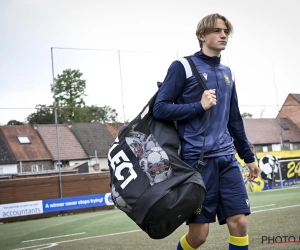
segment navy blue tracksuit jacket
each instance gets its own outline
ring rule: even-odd
[[[243,123],[238,106],[238,100],[233,76],[230,68],[220,63],[220,57],[208,57],[200,50],[191,57],[208,89],[216,89],[217,102],[216,106],[211,107],[211,116],[207,131],[204,158],[225,155],[234,154],[234,145],[240,157],[248,164],[254,161],[254,155],[250,148],[245,132]],[[186,59],[182,58],[171,64],[156,99],[153,110],[153,115],[155,119],[177,121],[178,132],[181,143],[181,153],[182,159],[196,160],[198,161],[203,144],[203,139],[205,128],[205,123],[207,112],[205,112],[200,102],[203,92],[203,90],[194,76]]]

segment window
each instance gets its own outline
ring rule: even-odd
[[[27,136],[17,136],[18,140],[19,140],[20,144],[30,144],[31,142]]]
[[[32,172],[36,172],[43,171],[43,165],[32,165]]]
[[[55,162],[54,168],[57,169],[62,168],[62,163],[60,162]]]
[[[284,143],[283,141],[283,149],[286,150],[290,150],[290,142],[289,141],[285,141]]]
[[[282,129],[285,130],[290,130],[288,126],[285,124],[281,124]]]
[[[272,144],[272,151],[281,151],[281,144]]]
[[[286,150],[293,150],[293,145],[294,144],[290,143],[290,141],[284,141],[283,144],[283,149]]]
[[[263,152],[268,152],[268,146],[263,146],[262,149]]]

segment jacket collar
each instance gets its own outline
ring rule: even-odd
[[[216,56],[210,57],[206,55],[201,51],[203,50],[201,50],[197,52],[193,55],[195,56],[207,64],[212,65],[210,66],[215,66],[219,65],[221,60],[221,56],[219,57]]]

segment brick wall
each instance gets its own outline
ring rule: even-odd
[[[19,174],[21,172],[31,172],[32,170],[32,165],[41,165],[43,166],[43,170],[53,170],[54,168],[54,163],[51,161],[33,161],[29,162],[22,162],[22,171],[21,169],[21,165],[19,161],[17,165],[18,170]]]
[[[22,178],[8,179],[0,180],[0,204],[4,204],[40,200],[54,199],[61,198],[60,191],[60,187],[59,174],[50,176],[26,177]],[[99,173],[65,174],[61,175],[62,198],[77,196],[92,195],[92,194],[109,193],[111,190],[109,185],[110,183],[110,176],[109,172],[101,172]],[[0,222],[4,222],[25,220],[35,218],[56,216],[61,213],[57,212],[55,213],[48,213],[36,215],[15,217],[10,218],[0,219]],[[105,206],[103,207],[99,207],[74,210],[68,210],[67,213],[76,213],[100,210],[113,209],[115,206]]]

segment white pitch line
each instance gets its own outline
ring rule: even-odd
[[[113,234],[109,234],[105,235],[94,236],[83,238],[69,240],[52,243],[40,245],[27,247],[15,249],[12,250],[22,250],[37,247],[48,246],[51,244],[55,244],[66,243],[75,241],[91,239],[95,238],[99,238],[118,235],[124,234],[137,232],[141,232],[143,230],[131,230],[133,231],[122,232]],[[252,212],[250,213],[257,213],[262,212],[275,210],[289,208],[293,207],[297,207],[300,206],[300,204],[297,205],[287,206],[284,207],[274,208],[264,210],[260,210]]]
[[[251,209],[256,208],[265,207],[270,206],[274,206],[276,204],[269,204],[267,205],[261,206],[251,207]]]
[[[56,246],[59,244],[57,243],[48,243],[46,244],[45,244],[33,246],[26,247],[22,248],[15,249],[13,250],[26,249],[32,249],[36,250],[43,249],[51,247]],[[36,248],[38,247],[43,247],[41,248]]]
[[[40,250],[44,249],[51,248],[58,245],[57,243],[51,243],[48,245],[46,245],[41,248],[33,249],[36,250]]]
[[[269,211],[282,209],[287,208],[297,207],[300,206],[300,204],[296,205],[282,207],[274,208],[262,210],[260,210],[252,212],[250,213],[255,213]]]
[[[76,235],[85,234],[85,232],[83,232],[81,233],[71,234],[58,236],[43,238],[36,239],[24,241],[21,242],[23,243],[37,241],[51,239],[56,238],[67,237]]]
[[[119,235],[124,234],[137,232],[141,232],[143,230],[133,230],[131,231],[123,232],[111,234],[104,235],[94,236],[83,238],[69,240],[56,242],[52,243],[44,244],[35,246],[31,246],[22,248],[12,249],[15,250],[20,250],[27,249],[35,247],[47,246],[51,244],[57,244],[71,242],[75,241],[91,239],[98,238],[106,237],[111,236]]]

